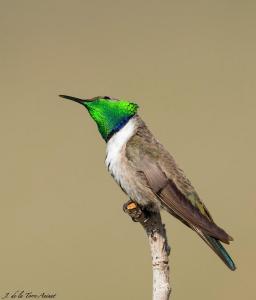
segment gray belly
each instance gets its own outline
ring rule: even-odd
[[[123,161],[110,162],[108,166],[108,170],[112,176],[119,185],[123,191],[127,194],[130,199],[136,201],[139,205],[152,207],[152,210],[159,209],[160,204],[151,190],[147,187],[145,182],[143,182],[141,176],[137,174],[136,170],[133,170],[128,164]]]

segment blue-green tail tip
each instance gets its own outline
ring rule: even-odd
[[[223,254],[223,256],[225,259],[225,261],[224,261],[229,268],[233,271],[237,270],[236,269],[236,266],[234,262],[226,250],[222,245],[220,242],[218,242],[220,246],[220,250]]]
[[[207,242],[209,245],[214,251],[221,259],[230,270],[234,271],[236,270],[236,266],[234,262],[230,256],[227,251],[223,246],[220,241],[208,235],[204,235],[205,240],[207,240]]]
[[[236,270],[236,266],[234,262],[228,253],[219,240],[216,240],[215,238],[208,236],[208,240],[212,246],[213,249],[216,253],[222,260],[227,266],[230,270],[234,271]]]

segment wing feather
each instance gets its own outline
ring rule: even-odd
[[[140,161],[140,167],[146,178],[149,186],[157,197],[161,202],[163,206],[171,210],[178,216],[186,222],[201,229],[205,233],[218,239],[228,244],[230,239],[228,234],[224,230],[219,227],[206,215],[202,214],[201,210],[196,206],[193,205],[179,190],[171,179],[167,177],[156,163],[151,163],[146,159]]]
[[[178,167],[173,158],[153,136],[150,131],[146,128],[144,123],[140,120],[141,123],[137,130],[136,134],[129,140],[126,146],[126,156],[133,169],[135,169],[145,178],[140,181],[148,186],[146,187],[151,189],[155,196],[167,210],[175,215],[186,224],[190,224],[190,227],[196,227],[206,234],[227,243],[232,239],[225,231],[215,224],[210,214],[205,206],[200,199],[195,190],[180,168]]]

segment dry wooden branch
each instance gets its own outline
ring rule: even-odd
[[[160,212],[154,212],[143,210],[135,201],[129,201],[123,205],[124,211],[135,221],[140,223],[143,227],[148,237],[152,259],[153,281],[153,300],[168,300],[171,292],[170,280],[169,271],[169,264],[168,257],[170,253],[170,248],[167,241],[165,226],[162,222]]]

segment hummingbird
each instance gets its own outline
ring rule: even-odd
[[[130,199],[138,203],[140,207],[152,212],[164,209],[198,234],[203,241],[214,251],[227,266],[230,269],[234,271],[236,267],[232,259],[221,243],[229,244],[233,239],[227,232],[215,223],[210,213],[189,180],[178,166],[173,157],[154,136],[144,122],[137,112],[139,107],[136,103],[123,99],[119,99],[107,96],[99,96],[89,99],[82,99],[65,95],[59,95],[60,97],[74,101],[82,105],[86,108],[93,120],[96,122],[99,132],[106,143],[106,156],[105,163],[109,172],[124,192]]]

